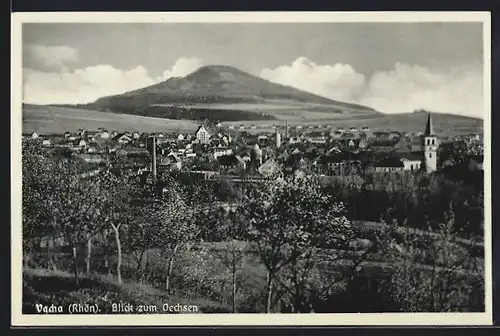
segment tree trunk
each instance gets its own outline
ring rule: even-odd
[[[236,282],[236,269],[235,265],[233,265],[232,274],[232,309],[233,313],[236,313],[236,293],[237,289]]]
[[[111,276],[111,270],[109,261],[109,257],[110,256],[106,255],[105,264],[105,268],[107,269],[108,273],[108,277]]]
[[[142,276],[142,280],[146,282],[149,276],[148,274],[149,270],[149,252],[147,249],[146,254],[146,260],[143,274]]]
[[[118,285],[122,283],[121,273],[122,255],[120,238],[119,231],[120,225],[117,226],[113,225],[112,226],[114,230],[117,247],[117,265],[116,267],[117,279]]]
[[[267,296],[266,313],[271,313],[272,297],[273,284],[272,279],[271,273],[268,270],[267,279],[267,286],[268,284]]]
[[[170,281],[173,269],[173,266],[175,258],[176,253],[178,249],[179,245],[175,245],[170,258],[169,261],[167,276],[166,281],[166,290],[169,294],[170,292]]]
[[[54,270],[54,271],[58,269],[57,262],[57,255],[58,251],[56,248],[56,240],[54,236],[52,239],[52,245],[53,251],[52,256],[50,261],[51,261],[52,270]]]
[[[92,243],[92,239],[90,236],[87,241],[87,249],[86,266],[86,273],[88,277],[90,275],[91,263],[91,257]]]
[[[76,247],[73,247],[73,258],[74,268],[75,282],[77,286],[79,283],[78,270],[77,255],[77,251]]]
[[[51,269],[51,254],[49,240],[47,237],[46,248],[46,254],[47,261],[46,265],[47,269]]]

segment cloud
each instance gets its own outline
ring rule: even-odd
[[[196,70],[205,64],[203,60],[198,58],[194,58],[180,57],[176,62],[171,69],[168,69],[163,72],[162,76],[157,79],[159,81],[165,80],[172,77],[183,77]]]
[[[421,108],[442,112],[452,113],[483,118],[484,113],[483,84],[483,78],[481,67],[457,67],[447,71],[434,71],[422,66],[397,63],[393,70],[375,73],[367,84],[367,88],[359,103],[365,104],[388,113],[410,111]]]
[[[348,102],[358,103],[372,107],[382,112],[389,113],[411,112],[416,109],[422,108],[440,112],[444,112],[479,117],[483,118],[483,81],[482,70],[480,66],[463,66],[441,71],[431,69],[421,66],[396,63],[392,70],[375,72],[368,80],[363,74],[358,73],[348,64],[318,65],[302,56],[290,65],[283,65],[273,69],[263,69],[260,75],[264,78],[280,84],[288,85],[333,99]]]
[[[109,65],[98,65],[82,69],[78,69],[71,72],[47,72],[31,69],[24,69],[23,77],[23,101],[27,103],[41,104],[70,103],[86,103],[94,101],[98,98],[105,96],[123,93],[135,89],[154,84],[154,81],[149,77],[146,69],[140,66],[129,70],[123,70],[117,69]]]
[[[260,76],[273,82],[291,86],[337,100],[344,101],[353,101],[359,95],[365,84],[365,79],[364,75],[357,73],[350,65],[338,63],[334,65],[318,65],[304,57],[300,57],[290,65],[283,65],[273,69],[262,69]]]
[[[65,104],[88,103],[105,96],[120,94],[152,85],[173,76],[184,76],[197,68],[203,61],[196,59],[180,58],[171,69],[165,70],[162,77],[153,77],[149,75],[147,69],[141,66],[126,70],[118,69],[110,65],[97,65],[71,71],[67,70],[55,71],[44,71],[32,68],[25,68],[23,74],[23,99],[24,103],[43,104]]]
[[[67,69],[67,65],[78,61],[78,51],[72,47],[66,46],[56,46],[34,45],[29,45],[24,47],[23,52],[23,66],[43,71],[59,71]]]

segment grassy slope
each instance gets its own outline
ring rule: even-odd
[[[102,127],[112,130],[122,131],[159,132],[179,131],[184,132],[194,132],[200,122],[185,120],[174,120],[145,117],[72,108],[49,106],[26,105],[23,109],[23,133],[30,133],[34,131],[42,134],[51,133],[61,133],[65,131],[72,131],[82,128],[93,130]],[[390,129],[411,132],[423,131],[427,116],[423,113],[419,113],[388,115],[381,114],[368,116],[364,115],[355,116],[342,114],[326,119],[322,112],[304,114],[302,118],[290,112],[286,117],[289,126],[302,125],[317,125],[337,127],[366,126],[374,130]],[[435,113],[433,117],[436,132],[440,135],[450,135],[474,133],[483,131],[483,120],[447,114],[441,114]],[[257,121],[223,122],[224,125],[259,125],[259,132],[272,130],[269,125],[285,125],[285,120]]]
[[[28,105],[23,108],[23,133],[30,133],[35,131],[41,134],[52,133],[61,133],[65,131],[75,131],[80,128],[85,128],[91,130],[97,130],[100,126],[109,130],[126,131],[151,132],[158,132],[179,131],[183,132],[196,130],[198,123],[194,121],[184,120],[173,120],[112,113],[80,109],[78,108],[66,108],[51,106],[46,106]]]
[[[277,84],[229,66],[213,65],[202,67],[182,78],[172,78],[154,85],[122,94],[98,99],[96,104],[105,106],[125,102],[142,105],[173,103],[213,103],[217,102],[232,103],[252,103],[263,104],[275,102],[290,105],[305,103],[309,106],[321,104],[331,107],[362,110],[368,113],[377,113],[372,109],[364,106],[336,101],[307,92],[288,86]]]

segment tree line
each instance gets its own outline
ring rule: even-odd
[[[81,276],[83,259],[85,273],[110,272],[119,284],[126,278],[152,284],[172,294],[191,288],[193,295],[210,296],[220,285],[234,312],[254,301],[252,309],[264,312],[331,312],[335,310],[372,311],[390,310],[417,311],[463,311],[484,309],[483,296],[482,261],[455,240],[458,236],[456,209],[452,203],[446,211],[446,218],[437,226],[426,227],[425,235],[395,234],[396,228],[409,228],[409,221],[387,213],[382,230],[372,230],[356,225],[349,211],[349,199],[338,190],[315,177],[281,179],[262,185],[247,185],[238,190],[227,181],[221,181],[217,186],[180,180],[174,176],[161,176],[161,188],[146,185],[112,161],[95,176],[83,177],[85,170],[70,155],[50,157],[38,147],[26,141],[23,145],[23,259],[25,264],[52,269],[61,267],[72,269],[77,284]],[[206,273],[216,262],[227,275],[222,284],[216,283]],[[226,202],[235,204],[229,211],[215,205],[222,187]],[[183,270],[188,261],[197,266],[195,276]],[[249,294],[252,281],[261,284]]]

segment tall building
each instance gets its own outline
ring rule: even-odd
[[[423,144],[424,150],[426,171],[431,172],[436,171],[437,167],[437,147],[438,145],[436,136],[433,129],[433,125],[431,113],[429,113],[425,130],[423,138],[424,143]]]
[[[281,135],[279,131],[276,131],[275,138],[276,136],[276,148],[280,148],[281,146]]]

